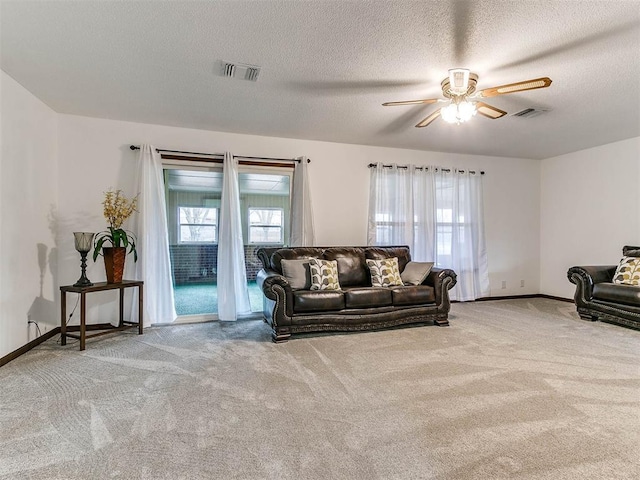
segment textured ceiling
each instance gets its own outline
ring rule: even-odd
[[[328,1],[212,1],[204,2],[2,1],[0,15],[1,69],[58,112],[131,121],[232,132],[437,151],[531,158],[545,158],[640,135],[640,1]],[[554,80],[550,88],[497,97],[488,102],[512,114],[533,105],[551,111],[533,118],[504,117],[495,121],[479,116],[458,127],[438,120],[425,129],[413,127],[436,106],[381,107],[383,102],[440,96],[440,82],[452,67],[466,67],[479,74],[478,89],[544,76]],[[262,66],[258,83],[224,78],[220,73],[222,60]]]

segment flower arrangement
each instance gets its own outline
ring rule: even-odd
[[[104,216],[107,220],[109,225],[108,229],[97,234],[94,240],[93,260],[96,261],[98,256],[102,254],[102,249],[105,245],[115,247],[124,247],[129,249],[128,253],[134,253],[134,261],[137,261],[136,239],[133,233],[122,228],[123,224],[137,209],[138,196],[128,200],[121,190],[115,190],[109,189],[105,194],[105,198],[103,202],[104,211]]]

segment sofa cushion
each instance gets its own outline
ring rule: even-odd
[[[618,284],[640,286],[640,257],[625,256],[621,260],[613,276],[613,283]]]
[[[415,262],[411,261],[407,263],[407,264],[401,274],[401,278],[404,285],[420,285],[425,280],[434,264],[433,262]]]
[[[392,297],[391,290],[387,288],[373,287],[367,287],[359,288],[350,288],[344,292],[345,304],[347,308],[366,308],[387,306],[392,305]]]
[[[295,260],[281,259],[282,273],[294,290],[301,289],[310,289],[311,285],[311,280],[309,263],[309,259],[297,259]]]
[[[407,263],[411,260],[410,251],[408,246],[399,246],[397,247],[368,247],[365,251],[365,258],[370,259],[380,259],[396,257],[398,260],[398,264],[400,272],[404,270]]]
[[[294,305],[294,312],[310,312],[325,311],[340,310],[344,309],[345,305],[344,295],[342,291],[331,290],[313,291],[303,290],[293,291]]]
[[[321,248],[307,247],[298,247],[294,248],[277,249],[271,256],[271,268],[279,274],[283,274],[281,263],[282,259],[298,259],[321,258],[323,250]]]
[[[425,285],[417,285],[413,286],[393,287],[390,289],[392,293],[393,305],[413,305],[430,304],[435,303],[435,292],[433,287]]]
[[[340,290],[340,285],[338,277],[337,262],[334,260],[310,259],[309,264],[311,279],[311,290]]]
[[[371,274],[371,285],[374,287],[389,287],[403,284],[398,267],[398,259],[395,257],[391,258],[375,260],[371,259],[367,259],[366,262]]]
[[[364,249],[355,247],[332,247],[324,250],[323,254],[323,258],[327,260],[334,260],[337,262],[339,281],[342,287],[357,286],[366,286],[370,285],[368,271],[366,267],[365,260]]]
[[[593,287],[593,296],[594,300],[615,303],[621,303],[636,306],[640,306],[640,287],[635,286],[610,283],[596,283]]]

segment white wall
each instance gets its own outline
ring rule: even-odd
[[[35,338],[35,328],[26,324],[29,317],[38,322],[43,333],[58,325],[58,286],[74,283],[79,276],[79,257],[73,246],[72,231],[99,231],[105,227],[101,206],[104,191],[112,186],[134,194],[135,153],[128,149],[129,144],[150,143],[163,148],[208,152],[231,151],[238,154],[283,157],[306,155],[312,158],[310,173],[316,216],[317,243],[324,245],[365,245],[369,175],[368,163],[380,161],[424,165],[430,164],[485,170],[485,199],[486,227],[492,295],[537,293],[539,288],[539,196],[539,162],[532,160],[459,155],[213,132],[106,120],[57,114],[2,72],[1,82],[2,110],[1,120],[2,142],[0,211],[1,215],[0,255],[0,358]],[[107,293],[93,295],[88,303],[92,321],[111,319],[116,299]],[[105,279],[102,264],[89,262],[88,276],[95,282]],[[506,281],[507,289],[501,289],[501,281]],[[71,294],[69,310],[75,300]]]
[[[0,188],[0,358],[36,338],[36,328],[27,324],[29,318],[37,322],[43,334],[58,324],[56,301],[57,295],[56,271],[57,241],[55,234],[55,216],[57,205],[57,114],[0,70],[1,135]]]
[[[59,142],[60,191],[59,200],[61,238],[69,239],[60,248],[60,283],[65,284],[76,280],[78,267],[70,233],[79,229],[97,231],[105,227],[100,205],[104,191],[110,187],[121,188],[129,194],[135,194],[134,181],[136,153],[129,150],[129,144],[149,143],[160,148],[201,152],[222,152],[226,150],[241,155],[283,157],[288,158],[305,155],[312,159],[310,174],[318,245],[364,245],[366,241],[369,177],[368,163],[381,161],[407,164],[451,166],[485,171],[485,202],[486,230],[492,295],[537,293],[539,288],[539,162],[534,160],[449,154],[300,140],[214,132],[65,115],[59,115]],[[103,266],[91,264],[88,277],[94,281],[104,280]],[[502,280],[507,281],[507,289],[501,289]],[[520,280],[525,280],[525,288],[520,287]]]
[[[576,265],[616,265],[621,258],[621,248],[625,245],[640,245],[640,137],[635,138],[543,160],[541,164],[541,227],[540,232],[541,264],[541,293],[572,299],[576,288],[567,280],[566,273],[569,267]]]
[[[305,155],[312,159],[310,170],[318,245],[365,245],[366,239],[369,174],[369,162],[429,164],[485,171],[485,218],[492,296],[539,293],[571,298],[574,288],[566,279],[566,269],[575,264],[616,264],[623,244],[640,244],[640,137],[536,162],[535,160],[449,154],[225,133],[62,115],[58,115],[5,74],[0,72],[2,158],[0,164],[0,358],[36,337],[34,328],[26,325],[28,317],[38,322],[43,333],[59,324],[56,302],[58,285],[74,283],[79,275],[79,257],[73,246],[73,230],[98,231],[106,227],[101,208],[103,192],[111,186],[135,194],[135,152],[129,151],[129,144],[149,143],[162,148],[206,152],[231,151],[236,154],[286,157]],[[115,302],[108,294],[90,299],[90,315],[113,314]],[[102,263],[89,263],[88,276],[94,281],[105,280]]]

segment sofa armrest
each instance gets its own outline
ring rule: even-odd
[[[436,303],[438,310],[444,313],[448,313],[450,308],[450,302],[448,292],[457,282],[457,277],[455,272],[450,269],[442,269],[433,267],[423,284],[431,286],[434,288]]]
[[[256,276],[256,282],[268,299],[276,300],[276,293],[273,286],[277,285],[281,286],[286,291],[292,291],[288,280],[283,276],[273,270],[261,269]]]
[[[293,313],[293,291],[290,284],[286,278],[273,270],[261,269],[256,276],[256,283],[261,289],[266,298],[271,301],[268,308],[272,311],[265,312],[266,318],[276,324],[282,325],[290,324],[290,318]]]
[[[423,284],[435,287],[440,285],[446,279],[450,279],[445,283],[448,285],[447,290],[451,289],[457,282],[457,275],[453,270],[449,269],[444,269],[433,267],[424,281]]]
[[[574,298],[577,306],[585,306],[587,302],[591,301],[593,292],[593,285],[598,283],[611,282],[617,266],[575,266],[570,268],[566,274],[570,282],[576,284],[576,290]]]

